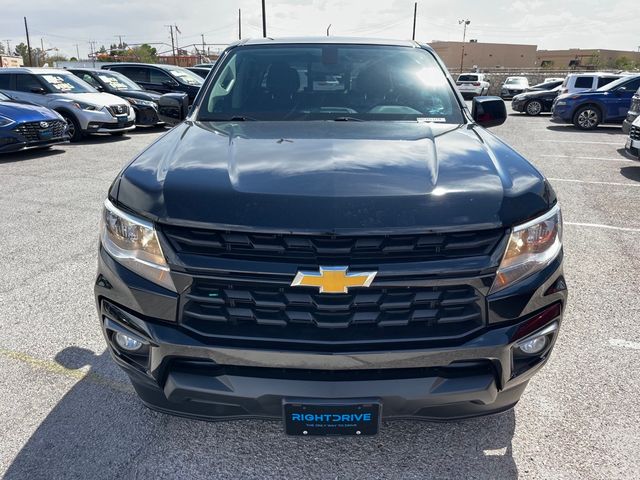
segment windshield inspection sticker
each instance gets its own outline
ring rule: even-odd
[[[420,117],[416,118],[417,122],[438,122],[442,123],[446,122],[446,118],[442,117]]]

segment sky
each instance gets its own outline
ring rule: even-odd
[[[82,58],[86,58],[93,40],[100,46],[118,42],[118,34],[127,44],[154,43],[159,52],[169,51],[171,42],[168,25],[178,25],[178,45],[183,46],[195,43],[201,44],[203,33],[206,43],[225,44],[238,39],[238,9],[242,9],[242,37],[262,37],[261,0],[15,0],[0,0],[0,40],[6,47],[8,39],[12,48],[18,43],[26,41],[23,16],[28,20],[32,46],[40,46],[42,38],[45,49],[58,48],[59,53],[76,57],[76,44]],[[470,20],[466,38],[486,42],[535,44],[540,49],[591,48],[633,50],[640,48],[640,0],[418,0],[416,38],[421,41],[446,40],[462,40],[462,28],[458,20]],[[267,14],[267,32],[269,36],[325,35],[328,25],[332,35],[407,39],[411,37],[414,0],[266,0]]]

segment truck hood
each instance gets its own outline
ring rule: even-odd
[[[45,107],[26,103],[22,103],[10,101],[0,101],[0,115],[11,119],[18,122],[25,122],[45,120],[61,120],[62,118],[55,112]]]
[[[306,121],[302,122],[245,122],[229,123],[185,122],[164,135],[129,165],[114,184],[111,194],[119,203],[155,221],[196,226],[227,226],[285,231],[312,231],[333,232],[360,229],[440,229],[491,228],[519,223],[547,210],[555,200],[555,195],[540,173],[522,157],[485,130],[475,127],[406,122],[355,122]]]

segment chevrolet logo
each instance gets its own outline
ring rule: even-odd
[[[301,286],[318,287],[320,293],[348,293],[348,288],[359,287],[369,287],[378,272],[365,272],[349,273],[347,266],[324,267],[320,266],[319,272],[307,271],[299,271],[290,286]]]

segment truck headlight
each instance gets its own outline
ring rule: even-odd
[[[510,235],[509,241],[492,287],[490,293],[494,293],[544,268],[554,260],[561,250],[562,246],[562,220],[560,208],[557,203],[550,211],[540,217],[521,225],[514,227]]]
[[[170,275],[170,271],[161,248],[156,231],[152,223],[127,213],[117,208],[107,199],[105,203],[101,220],[101,242],[106,251],[116,260],[127,268],[147,279],[172,291],[177,291]]]

